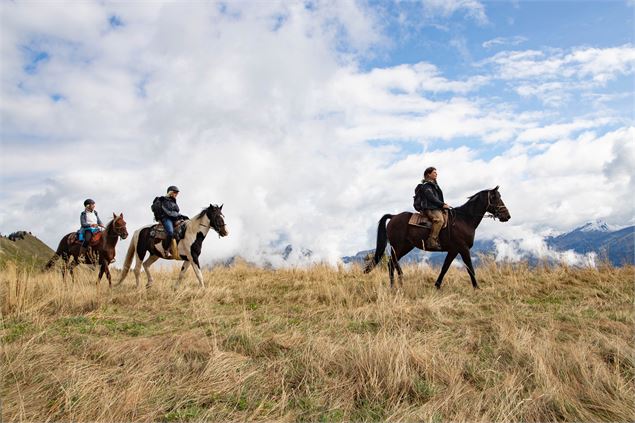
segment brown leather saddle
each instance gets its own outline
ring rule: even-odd
[[[155,244],[160,241],[167,239],[167,234],[162,223],[160,222],[150,227],[150,235],[155,239]],[[185,229],[184,223],[188,220],[179,220],[174,223],[174,236],[176,240],[182,239],[184,235]]]
[[[427,229],[431,228],[432,224],[431,220],[425,215],[419,212],[414,212],[411,216],[408,223],[410,225],[419,227]],[[446,228],[448,223],[448,215],[447,211],[443,211],[444,222],[442,228]]]
[[[103,235],[103,231],[99,231],[101,232],[95,232],[92,236],[90,241],[89,242],[89,246],[93,247],[98,245],[99,244],[101,240]],[[78,236],[78,232],[73,232],[68,236],[67,241],[69,245],[78,244],[82,244],[83,241],[80,240]]]

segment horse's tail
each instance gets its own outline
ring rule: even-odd
[[[44,266],[44,270],[49,270],[54,266],[56,262],[64,253],[67,246],[67,236],[64,236],[60,241],[57,248],[56,252],[54,254],[50,259]]]
[[[138,229],[140,230],[135,231],[131,240],[125,259],[123,267],[121,276],[117,285],[121,284],[127,275],[130,269],[136,250],[138,242],[139,235],[142,229]]]
[[[368,262],[364,270],[364,273],[368,273],[374,269],[384,255],[385,249],[387,245],[387,240],[386,221],[390,219],[395,216],[389,214],[385,214],[380,220],[378,224],[377,241],[374,257],[370,260]]]

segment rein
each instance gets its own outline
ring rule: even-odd
[[[485,212],[482,215],[480,214],[469,213],[460,209],[454,208],[450,210],[455,211],[460,214],[471,217],[477,217],[497,219],[498,217],[498,213],[507,208],[503,205],[499,204],[496,207],[495,212],[490,212],[488,210],[492,204],[490,197],[490,192],[487,192],[487,204],[485,208]],[[490,213],[487,216],[486,213]]]

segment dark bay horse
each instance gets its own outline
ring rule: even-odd
[[[100,265],[98,284],[105,272],[110,286],[112,285],[110,272],[108,267],[110,263],[114,261],[116,251],[115,248],[119,238],[126,239],[128,235],[126,224],[122,213],[118,216],[113,212],[113,218],[107,225],[98,244],[89,247],[84,257],[84,262],[93,265]],[[64,236],[61,240],[55,254],[46,265],[45,269],[49,270],[60,257],[64,260],[65,264],[62,270],[64,277],[67,269],[73,277],[73,268],[80,264],[79,257],[81,242],[69,242],[69,237],[73,236],[77,233],[75,231]]]
[[[447,254],[440,273],[435,283],[435,287],[439,289],[446,273],[452,261],[460,254],[470,276],[473,288],[479,289],[471,259],[470,250],[474,243],[475,231],[482,220],[486,212],[491,213],[492,217],[497,218],[502,222],[508,221],[511,217],[502,199],[497,187],[493,189],[481,191],[470,197],[466,203],[449,211],[449,221],[447,227],[441,230],[439,238],[442,248]],[[391,287],[394,286],[394,271],[396,267],[401,284],[403,273],[398,261],[414,248],[424,249],[422,239],[427,239],[430,229],[414,226],[408,224],[412,212],[403,212],[397,215],[386,214],[379,221],[376,250],[374,256],[366,266],[364,272],[368,273],[378,264],[383,255],[388,241],[390,242],[392,252],[388,263]],[[390,219],[388,226],[385,222]]]
[[[180,260],[184,260],[176,285],[180,283],[188,266],[192,266],[201,287],[205,287],[199,261],[203,241],[211,228],[221,237],[228,235],[222,212],[222,206],[211,205],[202,210],[198,215],[184,223],[185,229],[183,237],[177,241],[177,246],[180,256]],[[139,287],[141,266],[143,266],[148,280],[146,287],[152,287],[153,279],[149,271],[150,266],[160,258],[166,258],[166,253],[163,249],[162,242],[151,234],[151,230],[154,225],[147,225],[134,232],[126,257],[120,279],[115,286],[121,284],[129,272],[133,258],[136,258],[134,273],[137,287]],[[144,261],[146,253],[151,255]]]

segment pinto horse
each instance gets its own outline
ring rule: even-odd
[[[493,189],[481,191],[470,197],[464,205],[449,210],[449,221],[447,227],[440,232],[439,240],[442,248],[447,254],[440,273],[435,283],[435,288],[440,289],[444,277],[452,261],[460,254],[470,276],[473,288],[479,289],[471,259],[470,250],[474,243],[475,231],[487,212],[502,222],[508,221],[511,216],[502,199],[497,186]],[[380,219],[378,227],[377,244],[374,257],[367,264],[363,272],[368,273],[378,264],[383,255],[388,241],[390,242],[392,252],[388,264],[391,288],[394,286],[394,270],[397,270],[401,285],[403,273],[398,261],[414,248],[424,249],[423,240],[427,238],[430,229],[416,226],[409,225],[409,220],[413,213],[403,212],[397,215],[386,214]],[[385,222],[390,219],[388,226]]]
[[[204,288],[204,284],[200,268],[199,259],[203,242],[211,227],[221,238],[228,235],[222,212],[222,206],[210,205],[210,206],[202,210],[197,216],[183,223],[185,227],[184,236],[176,242],[180,257],[184,261],[175,287],[179,284],[189,266],[193,267],[200,286]],[[125,260],[121,277],[116,286],[121,284],[129,272],[133,258],[136,258],[134,272],[137,288],[140,281],[141,264],[144,269],[148,280],[146,287],[150,288],[154,282],[149,270],[150,266],[160,258],[166,258],[166,253],[163,249],[161,241],[151,234],[151,230],[154,225],[148,225],[134,232]],[[143,261],[147,253],[151,253],[148,259]]]
[[[91,245],[88,249],[84,257],[84,263],[95,265],[99,263],[100,269],[97,283],[98,284],[105,272],[110,286],[112,285],[111,276],[108,266],[114,261],[116,250],[115,248],[119,238],[123,240],[127,238],[128,234],[125,221],[122,213],[118,216],[113,212],[113,218],[106,227],[101,238],[96,245]],[[45,266],[45,269],[50,269],[61,256],[65,263],[61,273],[65,276],[67,269],[73,277],[73,268],[80,264],[79,255],[82,242],[72,240],[76,233],[75,231],[66,235],[62,238],[54,255]]]

